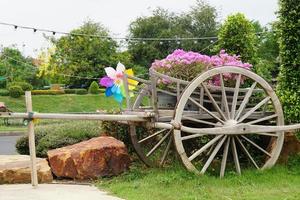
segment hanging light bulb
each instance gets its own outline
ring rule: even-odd
[[[33,31],[35,34],[37,31],[37,29],[34,28]]]
[[[53,36],[57,33],[55,31],[52,32]]]
[[[213,43],[214,41],[215,40],[210,40],[210,43]]]
[[[179,41],[175,42],[179,45],[181,42]]]
[[[158,43],[161,45],[164,43],[161,41]]]
[[[14,29],[17,30],[18,26],[16,25],[14,25]]]
[[[194,44],[197,44],[199,42],[196,40],[195,39]]]

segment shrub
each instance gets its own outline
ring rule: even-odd
[[[257,50],[256,45],[257,39],[255,35],[255,30],[253,25],[242,13],[238,13],[233,15],[228,16],[223,25],[222,25],[218,34],[218,45],[216,46],[216,50],[219,51],[222,49],[226,50],[230,54],[240,55],[242,61],[247,62],[255,63],[256,52]]]
[[[98,91],[98,93],[105,93],[106,89],[102,88],[99,88]]]
[[[100,135],[100,122],[94,121],[66,121],[68,122],[43,125],[38,125],[35,130],[35,136],[36,148],[37,156],[42,157],[47,157],[47,151],[52,149],[59,148],[65,146],[74,144]],[[17,141],[16,146],[17,151],[21,154],[29,154],[28,136],[23,136]]]
[[[50,89],[53,90],[62,90],[61,85],[59,84],[51,84]]]
[[[93,81],[90,85],[89,89],[88,90],[89,93],[92,94],[98,94],[99,87],[97,82],[95,81]]]
[[[19,86],[21,87],[23,91],[31,91],[33,88],[34,87],[30,84],[26,82],[12,82],[8,84],[8,88],[10,88],[12,86]]]
[[[75,93],[79,95],[84,95],[88,93],[86,89],[76,89]]]
[[[76,89],[64,89],[64,92],[67,94],[75,94],[76,93]]]
[[[283,108],[285,117],[288,122],[300,122],[300,92],[299,88],[300,82],[300,44],[299,24],[300,14],[300,4],[295,4],[295,1],[279,0],[279,8],[279,38],[280,54],[281,62],[277,92],[279,96],[282,103]]]
[[[0,89],[0,96],[9,96],[9,90],[4,89]]]
[[[19,86],[10,86],[9,89],[9,96],[13,97],[14,98],[18,98],[24,93],[21,87]]]
[[[32,93],[32,95],[61,95],[66,93],[62,90],[34,90],[30,93]]]
[[[130,153],[134,151],[134,148],[131,142],[131,140],[129,130],[129,126],[125,124],[120,123],[113,121],[103,121],[101,124],[101,128],[102,132],[115,138],[119,140],[123,141],[127,148]]]

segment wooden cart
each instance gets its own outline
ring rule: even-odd
[[[130,136],[134,147],[141,160],[150,166],[159,166],[173,162],[174,156],[172,149],[176,150],[185,167],[192,172],[203,174],[208,170],[219,171],[220,177],[224,177],[225,169],[234,168],[239,175],[243,168],[248,168],[252,166],[258,169],[265,169],[273,166],[278,158],[281,151],[284,139],[284,131],[300,128],[300,124],[284,126],[284,119],[281,105],[277,96],[269,84],[262,78],[250,71],[242,68],[230,66],[225,66],[208,70],[202,73],[190,82],[178,79],[150,70],[150,81],[124,74],[124,78],[127,108],[120,114],[61,114],[33,113],[30,105],[27,113],[0,113],[1,117],[23,118],[32,119],[36,118],[47,119],[59,119],[121,121],[130,125]],[[140,82],[141,89],[136,97],[130,99],[128,79],[133,79]],[[171,83],[162,88],[157,85],[160,80],[167,80]],[[212,83],[215,79],[219,81],[218,87]],[[236,77],[233,81],[227,76]],[[33,126],[31,122],[28,126]]]

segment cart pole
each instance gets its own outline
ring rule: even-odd
[[[28,127],[29,145],[30,154],[31,164],[31,182],[33,187],[37,187],[38,185],[37,169],[36,162],[36,155],[35,144],[34,127],[34,123],[31,116],[32,114],[32,102],[31,93],[30,91],[26,91],[25,93],[26,107],[28,115],[29,120]]]

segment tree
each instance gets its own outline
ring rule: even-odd
[[[140,17],[130,24],[129,31],[130,32],[129,36],[133,38],[165,38],[208,37],[216,35],[217,25],[216,19],[217,15],[216,9],[208,4],[204,1],[197,1],[197,3],[189,12],[176,14],[160,8],[154,10],[151,16],[145,17]],[[129,52],[132,54],[134,63],[141,66],[148,68],[155,59],[161,59],[163,58],[176,49],[181,48],[185,49],[185,50],[200,51],[210,44],[210,40],[188,41],[178,41],[175,40],[171,41],[148,41],[130,40],[128,48]],[[210,53],[209,49],[202,52],[203,53]]]
[[[270,24],[268,25],[270,26],[262,27],[259,25],[262,28],[256,29],[256,32],[261,33],[257,35],[259,36],[258,43],[257,48],[258,46],[257,53],[257,63],[255,67],[256,72],[271,83],[272,79],[276,78],[279,72],[279,55],[278,30],[277,25],[278,27],[278,22],[274,22]]]
[[[55,50],[51,55],[49,62],[40,74],[52,75],[54,80],[60,83],[64,83],[74,85],[88,85],[91,83],[91,79],[74,78],[67,75],[94,78],[98,78],[104,75],[104,67],[109,66],[113,66],[118,62],[114,59],[116,56],[116,51],[117,45],[115,41],[107,38],[109,35],[108,30],[98,23],[87,21],[80,27],[78,29],[72,30],[70,35],[61,37],[57,40],[52,39]],[[79,36],[80,34],[97,35],[98,37]]]
[[[218,34],[218,40],[219,38],[218,44],[216,48],[218,51],[222,49],[226,50],[227,53],[233,54],[240,55],[243,62],[249,62],[255,64],[256,53],[257,49],[256,47],[257,41],[253,24],[248,20],[246,18],[243,13],[239,13],[232,15],[228,16],[223,25],[222,25]]]
[[[21,52],[17,49],[13,47],[5,47],[0,54],[0,76],[5,77],[7,77],[6,78],[8,82],[19,81],[25,81],[31,83],[32,83],[32,81],[36,79],[36,73],[38,69],[37,67],[33,66],[33,60],[32,58],[23,56]]]
[[[278,86],[277,91],[282,103],[285,116],[288,122],[299,122],[300,120],[300,58],[300,33],[299,35],[300,27],[300,4],[292,0],[279,0],[279,44],[281,65],[280,67],[279,82]]]

